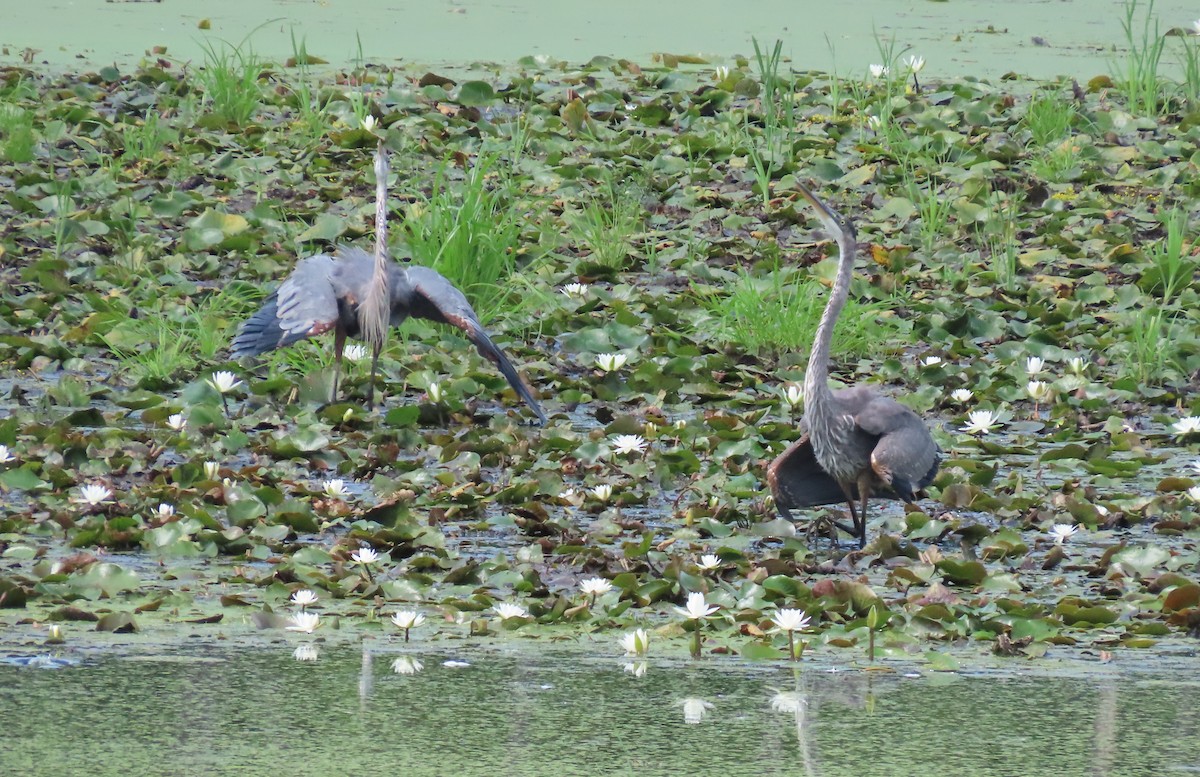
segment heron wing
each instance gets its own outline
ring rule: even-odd
[[[877,441],[871,455],[871,466],[881,480],[889,485],[902,500],[913,501],[920,490],[931,483],[940,465],[940,451],[924,421],[909,408],[891,399],[879,397],[862,408],[855,418],[857,425],[865,432],[876,437]]]
[[[300,261],[290,276],[266,300],[262,308],[241,325],[231,347],[231,355],[235,358],[251,355],[258,355],[328,330],[336,325],[338,314],[337,300],[330,279],[333,269],[333,263],[329,256],[316,255]]]
[[[408,292],[408,315],[450,325],[460,329],[476,347],[481,355],[493,362],[516,392],[535,413],[544,425],[547,419],[531,390],[505,354],[491,339],[480,323],[477,315],[461,291],[442,275],[429,268],[418,266],[410,266],[404,272],[402,281],[398,286],[407,285],[407,289],[399,289]]]
[[[812,507],[846,502],[847,498],[843,489],[818,463],[808,434],[806,433],[776,458],[768,468],[767,475],[768,484],[777,506],[783,509]],[[878,498],[897,499],[897,494],[887,487],[881,487],[872,495]]]

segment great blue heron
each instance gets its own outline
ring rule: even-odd
[[[911,409],[867,386],[856,386],[832,392],[828,384],[830,341],[838,317],[847,300],[857,249],[855,226],[799,184],[802,195],[815,207],[819,218],[840,248],[838,271],[829,299],[818,326],[805,375],[804,392],[806,434],[775,459],[768,469],[767,478],[779,514],[791,521],[790,509],[847,502],[854,527],[834,520],[834,526],[858,538],[860,548],[866,545],[867,503],[871,495],[913,503],[938,472],[940,452],[924,422]]]
[[[377,180],[376,245],[374,258],[359,248],[343,246],[332,255],[320,254],[302,259],[288,278],[269,296],[261,309],[241,325],[230,350],[234,358],[257,355],[333,330],[335,334],[335,373],[332,396],[336,397],[346,337],[362,337],[371,345],[373,353],[368,405],[372,405],[376,367],[388,325],[398,325],[411,316],[451,325],[461,329],[484,357],[495,363],[508,382],[544,424],[547,419],[536,398],[502,350],[491,340],[465,296],[450,281],[431,268],[415,265],[402,266],[386,257],[386,194],[387,158],[381,143],[376,153],[375,168]]]

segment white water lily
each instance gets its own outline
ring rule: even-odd
[[[929,356],[922,360],[921,366],[926,367],[931,367],[936,366],[941,364],[943,360],[937,356]]]
[[[152,514],[157,520],[165,522],[174,517],[176,510],[174,506],[168,503],[160,503],[152,513]]]
[[[793,609],[783,608],[777,610],[772,617],[772,621],[775,625],[777,631],[788,632],[792,632],[801,631],[807,628],[811,622],[811,618],[802,609]]]
[[[793,714],[804,711],[807,705],[806,697],[802,693],[795,691],[781,691],[773,695],[770,704],[773,711]]]
[[[493,610],[503,621],[512,618],[528,618],[529,614],[528,610],[520,604],[503,602],[494,605]]]
[[[101,484],[89,484],[81,487],[77,501],[92,506],[97,506],[111,501],[113,494],[111,489]]]
[[[866,118],[866,125],[872,130],[878,132],[882,126],[882,121],[880,117],[875,115],[871,115]]]
[[[620,645],[625,651],[627,655],[640,656],[644,656],[648,654],[649,646],[649,633],[645,630],[640,628],[633,631],[622,635],[620,639]]]
[[[420,626],[425,622],[426,618],[424,614],[417,611],[409,610],[400,610],[393,614],[391,618],[394,625],[406,631]]]
[[[614,436],[613,441],[614,450],[617,454],[642,453],[648,445],[647,441],[643,437],[636,435],[625,434]]]
[[[1027,357],[1026,364],[1026,372],[1031,376],[1035,376],[1039,374],[1043,371],[1045,364],[1043,359],[1035,356]]]
[[[964,404],[973,398],[973,392],[964,388],[959,388],[950,393],[950,398],[956,402]]]
[[[704,593],[700,592],[693,592],[688,595],[686,607],[673,607],[674,610],[688,620],[700,620],[709,617],[720,608],[716,605],[709,605],[706,601]]]
[[[6,445],[0,445],[0,463],[7,463],[12,461],[16,458],[11,453],[9,447]]]
[[[1173,424],[1172,430],[1175,435],[1181,437],[1196,433],[1200,433],[1200,416],[1187,416],[1180,419]]]
[[[362,128],[369,133],[374,133],[377,126],[377,121],[373,115],[367,114],[362,120]]]
[[[302,610],[308,606],[315,604],[318,600],[317,594],[313,591],[308,589],[301,589],[293,593],[290,600],[292,604],[299,606]]]
[[[216,480],[219,476],[220,465],[217,461],[204,461],[203,468],[206,480]]]
[[[351,492],[346,488],[344,480],[340,479],[332,479],[323,481],[323,492],[328,496],[334,498],[343,499],[349,496]]]
[[[1068,362],[1068,369],[1076,375],[1081,375],[1086,371],[1087,363],[1082,357],[1072,357]]]
[[[296,647],[292,654],[294,659],[301,662],[307,662],[316,661],[319,656],[319,650],[315,645],[309,644],[304,644]]]
[[[237,379],[234,373],[229,371],[218,371],[213,373],[211,378],[206,382],[222,395],[230,392],[241,385],[241,381]]]
[[[458,660],[450,659],[443,662],[442,666],[446,668],[455,669],[468,668],[470,666],[469,662]]]
[[[372,548],[364,546],[351,553],[351,559],[355,562],[364,565],[372,564],[377,562],[379,558],[379,554]]]
[[[579,507],[583,504],[585,497],[583,493],[573,488],[566,488],[559,494],[559,498],[564,500],[569,504],[575,507]]]
[[[620,369],[627,361],[627,355],[619,353],[606,353],[600,354],[596,357],[596,366],[601,370],[605,372],[611,372]]]
[[[905,58],[904,62],[909,72],[914,74],[919,72],[924,68],[925,64],[924,58],[916,55],[910,55]]]
[[[1200,503],[1200,486],[1192,486],[1186,491],[1187,495],[1193,502]]]
[[[1079,527],[1069,524],[1054,524],[1049,532],[1056,544],[1061,545],[1077,533]]]
[[[368,355],[368,350],[366,346],[359,344],[352,344],[345,347],[343,351],[344,358],[350,361],[355,362],[364,360]]]
[[[869,67],[869,72],[872,78],[879,78],[888,75],[890,71],[888,67],[881,64],[871,64]]]
[[[1033,401],[1040,404],[1048,399],[1051,395],[1051,390],[1049,385],[1044,381],[1039,380],[1029,381],[1026,387],[1027,392]]]
[[[623,665],[623,671],[626,673],[631,675],[636,678],[641,678],[648,672],[648,663],[645,661],[638,661],[636,662],[630,662]]]
[[[186,417],[181,413],[174,413],[169,416],[166,422],[169,428],[175,431],[183,431],[186,426]]]
[[[392,662],[391,667],[392,671],[396,674],[409,676],[414,675],[422,671],[424,667],[423,663],[414,657],[402,656],[397,658]]]
[[[563,287],[561,291],[566,297],[577,297],[581,298],[587,295],[589,286],[587,284],[577,283],[571,283]]]
[[[699,559],[698,566],[701,570],[708,571],[717,569],[721,564],[719,557],[714,554],[705,554]]]
[[[695,725],[701,723],[708,713],[715,705],[703,699],[694,697],[690,697],[682,700],[680,703],[683,707],[684,719],[686,724],[691,725]]]
[[[440,403],[443,396],[443,390],[439,382],[434,381],[427,386],[427,393],[432,403]]]
[[[791,407],[794,408],[802,402],[804,397],[802,388],[799,384],[791,383],[785,387],[783,394],[784,401]]]
[[[319,627],[319,615],[315,613],[301,612],[293,615],[290,620],[291,624],[285,628],[290,631],[294,631],[306,633],[312,633],[315,629]]]
[[[594,577],[581,581],[580,585],[580,589],[583,594],[595,597],[595,596],[605,594],[612,590],[612,583],[608,580],[602,578]]]
[[[715,79],[719,82],[723,81],[729,76],[730,70],[728,66],[717,66],[714,71]]]
[[[601,502],[607,502],[611,498],[613,490],[612,486],[608,484],[602,484],[596,486],[591,489],[591,493]]]
[[[998,414],[993,411],[985,410],[972,411],[968,415],[968,423],[960,430],[969,434],[984,434],[990,431],[998,423]]]
[[[1193,35],[1200,36],[1200,19],[1193,21],[1192,28]]]

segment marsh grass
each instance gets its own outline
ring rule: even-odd
[[[1082,172],[1082,148],[1076,139],[1069,137],[1043,151],[1031,160],[1030,169],[1037,177],[1051,183],[1064,183],[1077,179]]]
[[[745,133],[748,156],[753,169],[757,189],[765,208],[769,207],[771,196],[771,183],[783,160],[787,158],[790,136],[795,126],[794,104],[792,98],[792,81],[781,75],[783,41],[776,40],[769,54],[754,37],[755,64],[759,74],[761,89],[760,99],[762,127],[756,132],[752,127],[752,120],[750,112],[745,113]]]
[[[790,352],[808,352],[826,302],[827,289],[816,281],[802,282],[793,277],[787,278],[777,269],[764,278],[755,277],[744,271],[725,296],[710,295],[703,302],[717,325],[717,340],[732,344],[749,353],[779,355]],[[891,308],[890,304],[879,302],[863,303],[851,298],[840,316],[833,340],[833,352],[844,355],[865,356],[899,349],[907,337],[896,319],[880,315]]]
[[[120,158],[125,162],[151,161],[157,158],[169,144],[178,141],[178,132],[172,128],[163,124],[155,111],[151,110],[140,124],[128,126],[123,133],[124,149]]]
[[[258,80],[265,62],[253,53],[246,38],[237,46],[221,41],[219,47],[211,41],[205,41],[200,44],[204,55],[204,66],[195,74],[202,87],[209,113],[223,123],[244,127],[262,106],[262,96]]]
[[[1165,106],[1163,90],[1164,82],[1159,71],[1167,39],[1161,34],[1160,24],[1154,13],[1154,0],[1147,2],[1143,18],[1138,19],[1139,0],[1126,0],[1121,24],[1128,49],[1122,62],[1118,62],[1117,86],[1124,96],[1132,113],[1156,117]]]
[[[1030,133],[1030,139],[1036,146],[1046,147],[1062,139],[1071,133],[1077,114],[1076,106],[1057,91],[1046,91],[1033,96],[1028,105],[1020,124]]]
[[[291,36],[292,58],[296,65],[296,79],[290,86],[292,103],[297,113],[297,123],[305,136],[313,143],[323,136],[329,125],[328,113],[327,109],[331,96],[327,96],[323,101],[311,88],[312,74],[305,39],[297,40],[293,31]]]
[[[1164,238],[1147,249],[1147,256],[1151,265],[1143,280],[1147,292],[1158,293],[1164,306],[1172,305],[1182,290],[1193,282],[1200,267],[1188,254],[1185,245],[1188,213],[1179,207],[1161,213],[1159,217],[1164,229]]]
[[[938,181],[930,175],[923,186],[918,182],[916,172],[911,165],[905,163],[902,175],[905,188],[918,213],[919,219],[918,231],[923,251],[928,255],[933,254],[940,239],[948,233],[949,219],[953,209],[952,202],[945,192],[939,190]]]
[[[486,154],[478,157],[460,181],[451,181],[449,162],[442,164],[434,180],[430,194],[408,210],[403,224],[414,260],[435,269],[464,291],[485,323],[513,301],[508,281],[515,269],[523,225],[531,214],[517,205],[515,184],[504,174],[495,173],[496,155]]]
[[[30,162],[34,155],[35,136],[33,128],[33,115],[13,102],[0,102],[0,159],[16,163]]]
[[[606,173],[592,194],[574,214],[570,220],[572,229],[580,243],[589,249],[591,261],[606,267],[617,269],[623,268],[631,255],[633,234],[640,229],[640,198],[635,186],[618,184],[611,173]]]
[[[1197,36],[1185,34],[1179,36],[1183,48],[1181,60],[1181,66],[1184,78],[1182,85],[1183,97],[1192,111],[1200,109],[1200,45],[1197,41]]]
[[[1169,373],[1181,371],[1179,346],[1189,338],[1179,320],[1183,313],[1175,305],[1183,291],[1195,281],[1198,263],[1190,257],[1186,241],[1188,213],[1179,207],[1160,214],[1164,237],[1145,252],[1150,263],[1142,278],[1143,291],[1158,298],[1147,300],[1143,306],[1127,314],[1127,333],[1121,365],[1123,374],[1142,385],[1161,385]]]
[[[979,249],[981,267],[985,265],[985,253],[995,282],[1005,290],[1011,292],[1015,290],[1018,270],[1018,246],[1016,236],[1017,215],[1020,209],[1021,199],[1019,195],[1005,196],[998,193],[993,195],[994,204],[987,219],[975,225],[976,235],[976,243]]]

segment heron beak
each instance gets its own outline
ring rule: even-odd
[[[832,219],[835,217],[827,205],[817,197],[814,193],[798,182],[797,181],[796,186],[807,201],[817,209],[823,220],[826,218]]]
[[[841,241],[853,237],[853,233],[844,229],[837,214],[814,194],[801,184],[797,183],[797,187],[808,202],[816,209],[818,217],[828,232],[828,237]]]

